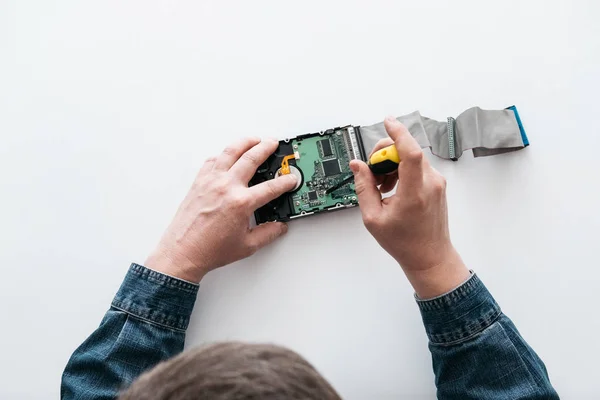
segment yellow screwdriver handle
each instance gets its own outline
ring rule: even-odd
[[[373,153],[369,159],[368,164],[373,174],[378,175],[382,175],[397,171],[400,160],[395,144],[392,144]]]

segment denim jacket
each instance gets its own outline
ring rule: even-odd
[[[429,341],[438,399],[559,399],[551,384],[543,362],[521,336],[510,319],[504,315],[480,279],[474,273],[466,282],[451,292],[430,300],[417,300]],[[110,308],[97,329],[73,353],[62,376],[61,399],[113,399],[138,376],[158,363],[180,353],[184,348],[185,333],[196,298],[198,286],[151,270],[136,264],[132,264]]]

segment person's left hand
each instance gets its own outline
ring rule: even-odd
[[[250,218],[255,210],[294,188],[297,179],[291,174],[267,181],[248,188],[248,183],[258,168],[277,148],[278,142],[272,139],[245,138],[228,147],[217,157],[206,160],[188,194],[180,206],[173,220],[163,236],[158,246],[144,264],[149,268],[178,278],[197,283],[208,272],[214,269],[247,257],[276,239],[287,231],[287,225],[280,222],[271,222],[250,229],[249,224]]]

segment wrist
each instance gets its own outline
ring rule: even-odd
[[[424,268],[416,269],[411,269],[403,268],[406,276],[413,287],[418,297],[422,299],[429,299],[447,293],[466,281],[470,276],[470,272],[455,249],[451,246],[438,263]]]
[[[207,271],[199,267],[193,263],[188,258],[164,248],[158,247],[146,260],[145,265],[146,267],[158,272],[186,281],[197,284],[202,280]]]

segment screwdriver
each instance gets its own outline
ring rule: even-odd
[[[395,144],[389,146],[379,150],[371,155],[367,163],[373,174],[378,175],[384,175],[396,171],[398,167],[400,160]],[[325,191],[325,194],[329,194],[350,182],[354,179],[354,175],[351,174],[337,184],[331,187]]]
[[[374,175],[384,175],[393,172],[397,170],[400,162],[400,160],[395,144],[386,147],[379,150],[371,155],[367,163],[369,167]]]

